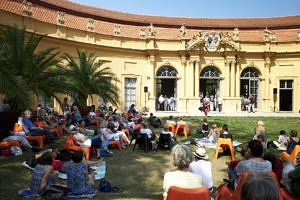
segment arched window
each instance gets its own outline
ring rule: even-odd
[[[162,79],[171,78],[176,78],[178,73],[177,73],[176,69],[170,66],[162,66],[157,72],[156,76],[158,77],[156,78],[164,78]]]
[[[259,77],[258,73],[256,69],[252,67],[250,67],[246,68],[246,69],[242,71],[241,78],[242,79],[258,79]]]
[[[217,69],[211,66],[210,66],[208,67],[207,67],[203,70],[202,71],[200,75],[200,78],[203,79],[220,79],[220,74]]]

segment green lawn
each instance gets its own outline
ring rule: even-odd
[[[162,191],[162,183],[164,173],[172,168],[169,159],[169,151],[165,150],[157,151],[152,151],[148,153],[138,149],[132,151],[133,145],[128,148],[121,151],[114,149],[114,156],[109,158],[105,158],[107,168],[106,177],[113,185],[118,187],[124,192],[120,193],[98,193],[95,199],[161,199]],[[265,124],[267,133],[268,140],[277,140],[279,131],[283,129],[289,133],[292,129],[300,130],[300,118],[244,117],[208,117],[209,124],[215,123],[219,126],[225,123],[229,125],[229,132],[233,134],[233,139],[245,143],[251,139],[254,133],[255,126],[258,120],[263,120]],[[0,157],[0,174],[1,180],[0,185],[1,199],[18,199],[17,192],[19,189],[27,187],[31,175],[31,171],[22,166],[22,162],[32,153],[27,150],[22,157]],[[230,157],[221,155],[218,159],[214,159],[212,149],[207,149],[213,165],[214,186],[218,186],[226,175],[226,167],[225,163]],[[192,131],[192,135],[186,140],[197,137],[195,130],[200,127],[203,117],[184,117]],[[65,136],[57,141],[62,148]],[[184,136],[179,136],[177,141],[185,141]],[[154,131],[159,135],[160,128]],[[272,152],[281,153],[272,148]],[[240,157],[237,153],[238,159]]]

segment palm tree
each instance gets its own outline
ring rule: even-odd
[[[37,48],[44,36],[40,36],[34,33],[26,33],[25,30],[7,26],[4,28],[0,37],[0,92],[9,100],[13,107],[17,108],[19,110],[23,110],[32,106],[30,99],[31,99],[32,95],[43,96],[46,100],[50,100],[52,96],[57,99],[56,94],[65,91],[67,86],[64,79],[59,73],[58,66],[60,61],[55,58],[60,53],[54,48],[49,48],[37,51]]]
[[[77,49],[77,54],[78,58],[76,60],[71,56],[65,53],[64,58],[67,62],[66,71],[66,75],[74,88],[75,96],[77,98],[79,105],[86,106],[87,98],[92,96],[94,94],[101,96],[104,100],[109,101],[114,105],[118,105],[119,94],[119,90],[117,86],[112,83],[119,81],[115,78],[115,74],[110,71],[112,70],[108,67],[103,67],[104,62],[99,61],[97,56],[94,55],[94,53],[87,53],[86,51]]]

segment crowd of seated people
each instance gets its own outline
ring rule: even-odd
[[[124,150],[130,142],[130,138],[135,134],[145,134],[151,140],[156,141],[157,139],[153,130],[154,126],[149,129],[150,121],[144,121],[143,117],[135,111],[134,107],[130,107],[130,116],[126,113],[119,114],[111,108],[104,109],[102,105],[97,109],[93,106],[84,109],[77,106],[72,106],[69,111],[65,111],[64,126],[62,129],[63,133],[72,134],[75,142],[82,147],[94,147],[97,152],[97,157],[101,159],[101,150],[111,153],[108,145],[110,141],[119,141]],[[229,178],[234,181],[230,183],[230,187],[235,188],[241,175],[246,171],[253,173],[260,172],[267,173],[273,171],[276,175],[281,185],[291,192],[297,195],[297,191],[292,183],[296,182],[299,172],[299,166],[288,160],[280,160],[276,157],[269,156],[268,152],[265,148],[266,140],[266,131],[262,121],[257,124],[254,137],[249,135],[249,139],[251,139],[244,149],[244,159],[240,161],[228,162]],[[213,189],[213,181],[212,167],[205,149],[201,148],[192,153],[189,147],[182,144],[177,144],[172,148],[171,157],[175,170],[165,173],[163,186],[164,192],[163,196],[166,197],[171,186],[190,188],[207,187],[212,193]],[[42,111],[38,112],[37,119],[45,121],[45,125],[41,126],[35,124],[36,121],[31,118],[31,112],[27,111],[19,117],[18,123],[25,129],[20,131],[15,131],[13,136],[23,137],[25,140],[21,143],[29,148],[33,148],[23,135],[45,135],[48,142],[51,143],[55,142],[55,136],[51,133],[51,129],[58,127],[61,123],[61,119],[58,113],[54,113],[49,116]],[[224,124],[220,130],[215,123],[210,126],[207,119],[202,121],[205,128],[205,136],[213,142],[217,142],[218,138],[232,139],[232,133],[228,131],[228,125]],[[73,167],[71,171],[78,168],[81,176],[87,177],[87,167],[83,152],[74,154],[70,158]],[[69,182],[66,187],[71,188],[79,187],[88,188],[83,192],[73,191],[68,195],[94,195],[96,190],[92,187],[93,181],[87,178],[82,182],[85,186],[73,186]],[[292,147],[298,144],[299,140],[296,131],[292,130],[290,136],[287,140],[286,147],[292,146],[289,152],[293,151]],[[182,124],[188,125],[181,117],[177,122],[171,115],[166,123],[175,125]],[[40,165],[35,173],[40,173],[48,170],[49,166],[49,162],[45,163],[43,169]],[[33,193],[40,194],[45,187],[44,185],[39,190],[29,186]],[[167,127],[161,134],[170,134],[174,140],[174,132],[170,131]],[[49,174],[52,174],[55,170],[49,169]],[[300,163],[300,155],[298,155],[297,162]],[[73,177],[77,179],[83,180],[82,177]],[[69,171],[71,177],[73,172]]]

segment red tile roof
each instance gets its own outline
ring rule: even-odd
[[[275,32],[277,42],[297,41],[297,34],[300,30],[300,15],[292,16],[265,18],[227,18],[223,19],[201,18],[168,17],[158,16],[152,16],[132,14],[109,10],[82,5],[65,0],[30,0],[32,3],[32,18],[51,24],[57,24],[57,12],[61,11],[65,12],[64,18],[65,22],[64,26],[75,29],[82,30],[87,30],[88,17],[94,19],[94,31],[100,34],[113,35],[114,24],[119,24],[121,30],[120,37],[141,38],[139,34],[141,28],[146,27],[152,22],[156,31],[155,38],[159,39],[176,40],[180,39],[179,27],[184,23],[187,28],[187,33],[186,38],[192,38],[193,35],[202,30],[217,30],[232,31],[237,26],[240,30],[240,40],[248,42],[263,42],[264,31],[265,27]],[[0,0],[0,10],[4,10],[19,15],[23,15],[23,0]]]

